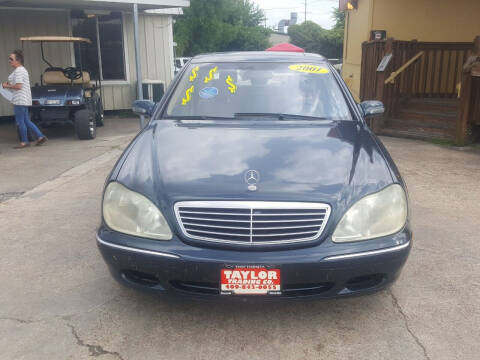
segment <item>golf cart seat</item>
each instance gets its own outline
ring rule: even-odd
[[[50,70],[45,72],[43,76],[43,80],[44,84],[49,85],[68,85],[72,84],[72,80],[68,79],[61,70],[56,70],[52,71]],[[90,85],[90,76],[88,72],[83,71],[83,77],[78,78],[80,79],[73,80],[73,84],[78,85],[84,85],[85,87]]]

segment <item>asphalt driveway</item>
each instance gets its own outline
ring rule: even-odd
[[[480,208],[480,153],[472,151],[461,151],[417,141],[388,138],[382,139],[394,158],[408,185],[413,216],[414,247],[401,276],[391,289],[370,296],[337,300],[273,304],[221,303],[169,300],[123,288],[111,278],[95,244],[95,230],[100,218],[100,195],[105,178],[124,147],[138,129],[136,119],[109,120],[96,141],[85,142],[59,136],[42,148],[25,149],[23,153],[14,152],[0,137],[0,193],[17,193],[0,200],[0,352],[0,359],[226,359],[459,359],[480,359],[479,329],[480,325],[480,245],[479,238]]]

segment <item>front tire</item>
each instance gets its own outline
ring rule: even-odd
[[[103,127],[104,125],[104,111],[103,106],[101,101],[99,100],[97,104],[96,121],[96,126],[99,127]]]
[[[83,109],[76,112],[74,116],[75,120],[75,130],[77,135],[79,139],[84,140],[90,140],[96,138],[96,124],[95,113],[87,109]]]

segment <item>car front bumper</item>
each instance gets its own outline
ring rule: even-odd
[[[328,239],[315,246],[296,249],[287,249],[264,251],[241,250],[200,247],[186,244],[176,237],[170,241],[157,241],[138,238],[114,232],[102,227],[97,234],[97,244],[114,278],[124,285],[161,294],[175,294],[214,299],[223,298],[266,300],[316,297],[325,298],[364,294],[374,292],[384,288],[396,279],[408,256],[412,244],[410,231],[407,227],[397,234],[379,239],[347,244],[334,244]],[[222,268],[255,265],[281,269],[281,295],[220,295],[220,273]]]

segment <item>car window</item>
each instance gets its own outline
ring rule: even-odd
[[[177,68],[181,68],[182,66],[181,60],[179,59],[175,59],[175,65]]]
[[[224,117],[231,118],[240,113],[285,114],[322,118],[333,120],[351,120],[352,117],[343,94],[331,71],[326,65],[318,64],[288,63],[257,63],[246,62],[242,63],[213,63],[191,64],[183,76],[169,101],[164,117],[196,116],[201,117]]]

